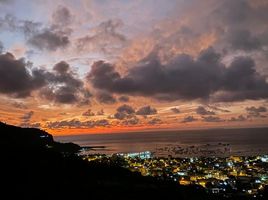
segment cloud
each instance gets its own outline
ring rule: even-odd
[[[76,77],[75,73],[71,71],[69,64],[63,61],[60,62],[55,65],[52,72],[43,69],[33,68],[31,63],[27,62],[23,59],[17,59],[10,53],[6,53],[4,54],[0,54],[0,72],[1,76],[0,83],[0,93],[4,94],[9,95],[16,98],[22,98],[29,97],[33,91],[39,90],[38,93],[40,96],[48,100],[58,103],[63,103],[67,104],[74,103],[88,103],[89,99],[92,95],[84,86],[83,81]]]
[[[117,112],[114,114],[114,118],[117,119],[121,120],[125,119],[128,115],[126,113],[122,112]]]
[[[252,106],[250,107],[246,107],[246,111],[248,112],[248,117],[267,117],[263,115],[261,114],[267,112],[267,108],[263,106],[255,107],[256,106]]]
[[[73,21],[74,17],[73,15],[67,7],[60,5],[59,5],[56,10],[52,13],[52,23],[50,26],[46,26],[38,29],[34,32],[31,33],[27,39],[27,43],[36,48],[40,50],[42,50],[55,51],[59,49],[62,50],[69,46],[71,42],[70,40],[70,36],[73,30],[69,27]]]
[[[107,54],[112,54],[121,49],[125,45],[126,41],[126,37],[122,34],[118,32],[118,28],[119,28],[123,25],[122,21],[118,19],[119,20],[108,20],[101,23],[98,26],[91,30],[92,33],[77,39],[76,44],[77,50],[81,52],[81,51],[88,52],[93,52],[91,51]]]
[[[255,65],[254,61],[248,57],[236,57],[230,65],[225,71],[225,76],[223,77],[224,89],[230,93],[224,93],[217,98],[220,98],[216,100],[227,101],[237,101],[241,100],[250,99],[256,100],[268,97],[268,84],[266,81],[264,76],[262,76],[256,72]]]
[[[102,109],[98,111],[97,110],[97,115],[104,115],[104,110]]]
[[[93,110],[89,109],[81,114],[83,115],[81,116],[86,116],[87,117],[91,116],[95,116],[95,113],[91,111]]]
[[[66,74],[70,69],[70,68],[69,64],[64,61],[62,61],[58,63],[53,67],[53,70],[57,72],[59,74]]]
[[[77,119],[74,119],[70,120],[64,120],[60,121],[48,122],[46,125],[47,128],[54,129],[71,128],[89,128],[100,127],[104,127],[109,126],[109,121],[105,119],[97,120],[95,120],[81,121]]]
[[[93,86],[100,89],[106,89],[110,91],[116,90],[115,84],[116,80],[120,80],[121,78],[119,73],[115,71],[115,69],[113,65],[109,63],[107,63],[103,61],[97,61],[96,63],[95,61],[91,67],[91,69],[90,73],[87,74],[87,78],[91,83],[92,81]]]
[[[13,97],[20,98],[26,97],[30,96],[32,91],[39,89],[45,85],[46,81],[44,77],[44,73],[42,70],[34,68],[29,69],[28,65],[27,61],[26,63],[23,59],[17,59],[10,53],[6,53],[4,54],[0,54],[0,72],[1,76],[0,81],[0,93],[12,95]]]
[[[188,116],[184,117],[184,119],[180,122],[183,123],[187,123],[196,121],[199,119],[197,119],[192,116]]]
[[[262,44],[258,37],[253,35],[252,34],[249,30],[235,30],[237,31],[233,31],[231,35],[229,37],[229,41],[231,45],[232,48],[238,50],[252,51],[253,50],[260,49],[262,46]]]
[[[196,110],[196,113],[200,115],[215,115],[215,112],[206,110],[203,106],[199,106]]]
[[[264,3],[260,6],[255,2],[241,0],[233,1],[229,0],[225,1],[212,12],[214,19],[214,25],[223,25],[225,28],[221,38],[222,42],[226,44],[225,46],[230,47],[235,50],[251,51],[255,50],[263,51],[268,44],[267,36],[268,32],[268,27],[263,25],[268,19],[267,8],[268,10],[268,4]],[[238,12],[233,12],[235,10]]]
[[[140,121],[135,115],[131,115],[131,118],[130,115],[127,119],[123,120],[121,124],[128,126],[131,125],[135,125],[139,123]]]
[[[21,102],[14,102],[10,104],[16,108],[23,109],[28,109],[28,106]]]
[[[129,97],[127,96],[121,96],[117,99],[121,102],[129,102]]]
[[[41,128],[41,123],[37,122],[35,123],[21,123],[20,125],[21,127],[34,128]]]
[[[175,107],[170,109],[172,112],[178,114],[176,113],[180,113],[180,110],[177,108]]]
[[[92,96],[90,92],[84,86],[84,85],[83,81],[76,77],[74,73],[72,71],[69,65],[69,64],[64,61],[62,61],[56,64],[55,64],[53,68],[53,72],[47,72],[45,73],[45,77],[48,83],[48,85],[41,90],[40,91],[40,95],[46,99],[52,101],[56,103],[71,104],[75,103],[80,104],[88,104],[89,102],[89,98]]]
[[[20,118],[22,121],[22,123],[28,123],[31,119],[34,113],[33,111],[30,111],[26,113]]]
[[[204,122],[221,122],[226,121],[217,116],[204,116],[202,117]]]
[[[41,96],[46,98],[48,100],[58,103],[69,104],[74,103],[78,101],[77,97],[75,95],[75,91],[71,88],[67,86],[63,86],[54,91],[49,88],[46,88],[41,91]]]
[[[131,114],[135,113],[135,111],[131,106],[124,104],[125,105],[121,105],[121,106],[117,108],[117,112],[123,113],[121,112],[123,112],[127,114]]]
[[[215,106],[208,105],[206,106],[213,110],[218,111],[225,113],[229,113],[231,111],[229,110],[220,108]]]
[[[240,122],[248,120],[245,118],[247,117],[242,116],[244,115],[240,115],[237,117],[233,117],[227,121],[232,122]]]
[[[134,117],[135,111],[131,106],[125,104],[123,105],[122,105],[117,108],[117,112],[114,114],[114,118],[121,120],[126,119],[124,118],[128,118],[129,119]]]
[[[63,49],[70,44],[70,39],[69,37],[72,31],[72,29],[67,26],[71,20],[71,18],[67,16],[68,9],[64,7],[59,7],[53,14],[52,18],[54,23],[50,25],[46,25],[42,23],[29,20],[18,20],[15,16],[8,14],[1,18],[0,19],[0,30],[21,33],[25,35],[26,43],[40,50],[54,51],[58,49]]]
[[[23,33],[26,39],[36,34],[42,30],[43,26],[43,24],[39,22],[37,22],[30,20],[26,20],[16,19],[18,18],[13,15],[9,14],[6,14],[4,17],[0,18],[0,30],[5,31]],[[51,28],[47,28],[45,29],[49,29]]]
[[[96,97],[99,102],[101,103],[108,104],[112,104],[116,103],[116,100],[113,96],[106,92],[100,92],[98,93],[97,93]]]
[[[73,15],[68,8],[62,5],[59,5],[53,13],[52,16],[53,23],[58,26],[67,26],[71,24],[73,20],[74,16]]]
[[[148,124],[153,125],[159,124],[163,123],[161,119],[157,118],[154,118],[150,120],[149,119]]]
[[[216,101],[216,102],[237,101],[248,99],[263,99],[268,97],[268,84],[263,76],[256,71],[254,61],[249,57],[236,57],[228,67],[220,62],[221,55],[216,53],[214,49],[210,48],[201,52],[196,60],[189,55],[182,54],[165,64],[162,64],[156,56],[152,55],[129,70],[128,74],[122,76],[116,70],[114,65],[100,61],[94,63],[90,72],[87,76],[87,80],[91,82],[95,88],[121,94],[148,96],[160,99],[171,100],[199,100],[197,99]]]
[[[38,48],[40,50],[45,50],[54,51],[61,48],[62,49],[66,47],[70,44],[70,41],[67,34],[65,33],[47,29],[48,30],[44,30],[36,34],[29,38],[27,42],[34,47]]]
[[[136,112],[137,115],[145,115],[143,116],[148,115],[152,115],[157,114],[157,110],[154,108],[150,106],[146,106],[139,108]]]

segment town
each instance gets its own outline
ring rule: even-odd
[[[190,157],[186,158],[160,157],[156,157],[152,156],[151,152],[147,151],[146,152],[113,154],[114,155],[107,155],[95,154],[84,156],[84,159],[96,162],[108,162],[120,165],[134,172],[138,172],[145,176],[152,176],[159,179],[176,181],[180,185],[194,185],[199,186],[205,189],[207,193],[228,198],[232,198],[234,196],[241,196],[258,199],[262,197],[262,193],[268,189],[268,155],[248,156],[210,157]]]

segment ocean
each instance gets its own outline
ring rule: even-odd
[[[92,134],[65,136],[58,136],[54,137],[56,141],[65,142],[72,142],[84,147],[93,147],[82,153],[91,154],[104,154],[125,153],[149,151],[153,153],[153,155],[161,157],[171,156],[174,157],[187,157],[210,156],[221,156],[240,155],[247,156],[261,154],[268,154],[268,128],[245,128],[243,129],[220,129],[198,130],[170,131],[138,132],[132,133]]]

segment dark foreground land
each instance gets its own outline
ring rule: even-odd
[[[134,199],[177,199],[181,200],[188,199],[220,199],[220,197],[208,195],[203,188],[199,186],[181,186],[176,182],[159,180],[155,178],[142,176],[138,173],[131,172],[127,169],[121,168],[116,162],[108,163],[89,162],[76,155],[80,148],[79,146],[71,143],[63,144],[54,141],[51,135],[41,130],[29,128],[21,128],[0,123],[0,179],[1,183],[0,190],[0,199],[99,199],[125,199],[129,200]],[[237,197],[234,199],[249,199],[244,197]],[[263,199],[267,198],[264,193]]]

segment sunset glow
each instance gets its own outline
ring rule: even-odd
[[[252,127],[264,127],[268,125],[268,55],[268,26],[267,1],[234,0],[218,1],[206,0],[202,1],[194,0],[187,1],[179,0],[164,1],[160,0],[137,1],[113,0],[76,0],[18,1],[0,1],[0,121],[24,127],[38,127],[54,135],[64,135],[100,133],[132,132],[162,130]]]

